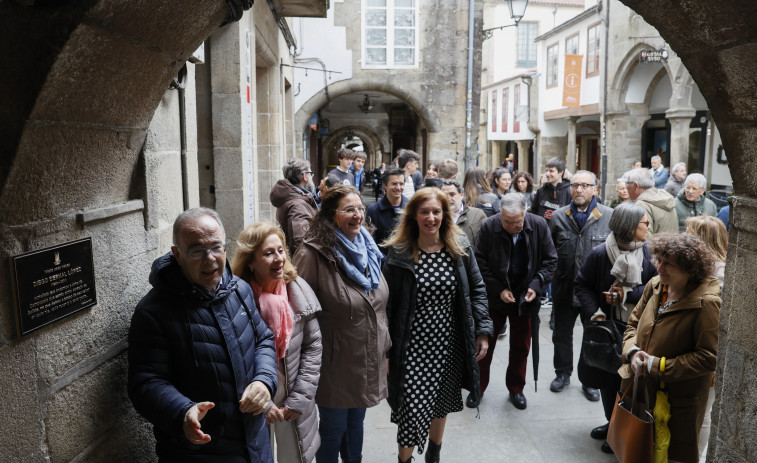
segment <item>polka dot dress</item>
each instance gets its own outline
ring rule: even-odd
[[[398,425],[397,442],[404,447],[418,446],[419,454],[423,452],[431,422],[434,418],[444,418],[448,413],[461,411],[463,407],[461,392],[464,359],[459,317],[452,308],[458,282],[455,275],[453,259],[444,251],[432,253],[420,252],[420,258],[415,270],[418,289],[415,313],[412,324],[403,379],[404,391],[403,401],[396,411],[392,411],[391,420]]]

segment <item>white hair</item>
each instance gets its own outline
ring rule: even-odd
[[[651,158],[651,161],[656,161],[661,163],[662,162],[662,158],[658,155],[656,155]]]
[[[624,176],[626,179],[626,183],[631,184],[636,183],[641,189],[648,189],[654,187],[654,178],[652,173],[649,169],[641,168],[637,168],[632,170],[625,173]]]
[[[684,184],[685,184],[691,181],[693,183],[699,183],[701,189],[706,189],[707,181],[707,180],[705,176],[699,173],[692,173],[694,174],[689,174],[686,178]]]
[[[671,173],[675,174],[677,172],[682,168],[686,169],[686,164],[683,162],[679,162],[672,167],[671,172]]]

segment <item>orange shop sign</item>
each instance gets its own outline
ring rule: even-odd
[[[563,92],[563,106],[568,107],[580,107],[581,76],[582,62],[583,55],[565,55],[565,66]]]

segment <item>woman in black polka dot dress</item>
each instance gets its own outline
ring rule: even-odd
[[[390,291],[387,313],[392,341],[388,382],[392,421],[398,425],[399,462],[409,461],[416,446],[422,454],[428,436],[429,442],[425,462],[438,462],[447,413],[463,410],[461,387],[475,392],[480,390],[477,360],[485,355],[488,345],[488,336],[492,334],[492,324],[488,315],[485,288],[469,243],[452,219],[446,194],[436,188],[425,188],[418,191],[408,203],[403,216],[394,233],[386,243],[390,250],[384,271]]]

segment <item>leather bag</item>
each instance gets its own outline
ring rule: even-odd
[[[616,375],[622,364],[622,334],[625,330],[624,323],[614,320],[614,307],[611,308],[608,319],[602,321],[594,320],[590,320],[585,324],[582,340],[582,355],[584,363],[590,367],[599,369]]]
[[[626,390],[622,396],[618,393],[608,430],[607,441],[618,459],[622,463],[654,463],[654,418],[648,407],[648,390],[644,387],[646,403],[642,404],[637,399],[637,386],[639,382],[638,374],[633,380],[633,395],[630,404],[626,398],[631,385]]]

